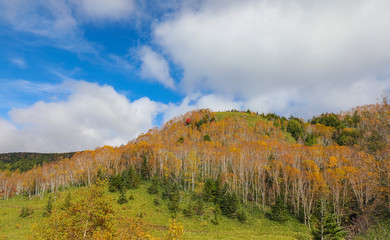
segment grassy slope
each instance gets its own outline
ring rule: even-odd
[[[235,219],[230,219],[222,217],[218,226],[208,222],[209,218],[205,216],[203,219],[199,216],[195,216],[191,218],[184,217],[182,213],[178,213],[177,217],[177,221],[182,222],[185,232],[185,239],[287,239],[309,239],[310,235],[306,227],[292,218],[284,224],[280,224],[267,219],[262,214],[258,213],[249,214],[248,222],[244,224]],[[31,228],[34,223],[38,223],[42,220],[42,216],[47,200],[47,195],[43,199],[37,198],[29,200],[19,196],[6,200],[0,200],[0,240],[2,235],[6,239],[26,239],[31,232]],[[118,214],[122,214],[129,217],[136,217],[142,212],[144,221],[149,232],[155,236],[163,237],[167,230],[169,225],[169,220],[173,215],[168,209],[165,200],[160,206],[156,206],[152,203],[156,195],[149,195],[146,190],[147,186],[144,185],[138,189],[127,191],[127,197],[132,193],[135,199],[130,201],[126,204],[122,205],[115,204],[118,209]],[[75,188],[51,195],[56,199],[54,206],[57,207],[61,205],[68,191],[75,192]],[[23,206],[29,206],[35,209],[34,214],[24,218],[18,217]],[[110,194],[115,200],[119,198],[119,193]],[[180,208],[185,208],[183,204]]]
[[[264,120],[262,117],[255,114],[253,114],[245,112],[215,112],[215,117],[217,121],[221,120],[227,117],[232,117],[244,119],[246,120],[248,124],[253,126],[254,124],[255,123],[259,121]]]
[[[221,120],[227,117],[238,118],[245,119],[248,125],[250,126],[254,126],[257,122],[262,121],[267,121],[265,122],[269,121],[260,116],[253,113],[241,112],[215,112],[215,117],[217,121]],[[296,140],[292,137],[290,133],[286,131],[284,131],[283,134],[284,135],[287,142],[294,144],[296,143]]]

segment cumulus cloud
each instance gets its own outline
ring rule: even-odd
[[[116,146],[124,144],[138,136],[141,132],[146,132],[153,127],[158,117],[162,117],[162,124],[174,117],[195,109],[208,108],[214,111],[221,111],[233,109],[241,109],[245,103],[232,99],[228,96],[213,94],[204,95],[200,94],[195,94],[185,97],[181,102],[165,104],[153,101],[145,97],[132,101],[128,100],[125,96],[118,93],[110,86],[106,85],[102,86],[97,84],[81,81],[67,80],[58,85],[31,83],[25,80],[18,80],[7,87],[16,88],[29,94],[60,94],[64,100],[50,101],[38,101],[34,105],[23,108],[13,108],[8,114],[10,118],[9,120],[0,117],[0,152],[17,152],[22,151],[45,152],[61,152],[91,149],[104,145],[112,145]]]
[[[28,108],[15,108],[9,112],[10,120],[0,119],[0,152],[21,151],[58,152],[91,149],[104,145],[118,145],[126,143],[142,132],[146,132],[149,128],[153,127],[153,121],[164,105],[144,97],[131,102],[124,96],[118,93],[110,86],[106,85],[102,86],[92,83],[80,81],[69,81],[57,86],[62,89],[69,89],[69,95],[65,101],[45,102],[41,101]]]
[[[385,0],[363,1],[298,1],[269,0],[257,1],[253,0],[233,1],[211,0],[200,2],[197,7],[185,8],[155,26],[154,31],[154,39],[176,64],[183,69],[184,76],[180,84],[188,94],[199,91],[220,93],[240,98],[255,110],[278,111],[285,112],[292,109],[294,114],[306,114],[314,109],[336,111],[362,103],[363,98],[371,103],[380,95],[380,91],[390,88],[389,78],[390,48],[390,19],[388,13],[390,9],[390,2]],[[346,100],[342,107],[336,99]],[[367,85],[376,85],[367,92]],[[319,104],[316,109],[314,102]]]
[[[172,89],[176,87],[174,81],[170,75],[169,66],[166,60],[160,55],[147,46],[143,46],[139,51],[139,55],[142,62],[141,69],[141,76],[144,78],[150,79],[158,82],[162,84],[166,87]]]

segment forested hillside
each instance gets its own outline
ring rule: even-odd
[[[294,117],[286,118],[271,114],[261,114],[235,111],[220,113],[214,113],[207,110],[193,111],[169,121],[160,129],[154,129],[123,146],[114,148],[106,146],[94,150],[77,153],[70,158],[44,164],[25,172],[0,172],[0,193],[3,200],[15,195],[42,195],[47,191],[55,192],[70,186],[92,185],[98,179],[109,179],[111,188],[119,190],[126,186],[130,188],[139,181],[151,181],[158,189],[153,192],[168,186],[167,195],[174,203],[183,199],[174,197],[175,190],[198,195],[206,202],[212,204],[226,217],[245,220],[245,206],[254,205],[261,211],[265,212],[271,209],[271,218],[283,223],[285,214],[292,214],[309,228],[314,237],[333,236],[339,239],[347,235],[352,237],[368,228],[379,219],[387,219],[390,215],[389,195],[390,165],[389,161],[390,143],[390,107],[385,98],[380,104],[357,107],[339,114],[325,114],[315,117],[308,122]]]
[[[22,172],[32,169],[35,165],[41,165],[45,162],[59,161],[65,158],[71,158],[75,153],[36,153],[20,152],[18,153],[4,153],[0,154],[0,170],[8,170],[13,171],[18,170]]]

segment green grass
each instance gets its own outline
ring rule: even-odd
[[[29,200],[27,197],[19,196],[15,196],[7,200],[0,200],[0,239],[26,239],[31,233],[31,227],[36,223],[40,223],[43,218],[43,214],[48,201],[49,194],[46,194],[43,198],[37,197],[33,197]],[[60,205],[68,192],[74,192],[75,189],[68,189],[67,191],[61,192],[51,194],[54,200],[54,208],[60,207]],[[33,214],[24,218],[19,216],[21,212],[23,207],[29,207],[35,210]]]
[[[270,220],[260,213],[250,213],[247,223],[241,223],[236,219],[229,219],[225,217],[220,217],[219,225],[215,225],[209,222],[210,217],[207,214],[210,205],[206,207],[206,213],[204,217],[196,216],[187,219],[180,211],[177,215],[177,221],[182,223],[185,231],[185,239],[279,239],[283,240],[294,239],[310,239],[310,234],[307,228],[296,220],[292,218],[284,224],[280,224]],[[31,228],[34,223],[39,223],[43,219],[42,215],[47,204],[48,194],[43,198],[33,198],[29,200],[25,197],[17,196],[7,200],[0,200],[0,239],[26,239],[31,233]],[[145,183],[138,189],[126,191],[127,198],[131,192],[135,198],[127,203],[122,205],[117,204],[116,201],[119,197],[119,193],[110,193],[114,200],[117,208],[117,213],[131,218],[138,216],[142,213],[144,222],[146,225],[146,230],[156,237],[163,237],[166,233],[169,227],[169,220],[174,215],[167,209],[167,201],[163,200],[159,206],[155,206],[153,202],[157,195],[149,195],[146,190],[149,183]],[[54,200],[54,208],[59,208],[63,203],[68,191],[75,192],[75,189],[69,189],[62,192],[51,194]],[[19,217],[22,208],[27,206],[31,207],[35,210],[33,214],[25,218]],[[184,208],[185,204],[185,200],[183,200],[179,208]]]
[[[217,121],[218,121],[222,120],[228,117],[244,119],[247,122],[248,126],[255,126],[256,123],[261,121],[268,122],[268,120],[258,115],[250,113],[244,112],[215,112],[215,117]],[[284,134],[285,139],[288,143],[295,144],[297,141],[293,138],[289,132],[285,131],[283,131],[283,136]]]
[[[215,112],[215,117],[217,121],[223,120],[224,118],[229,117],[239,118],[243,119],[247,121],[248,126],[254,126],[256,122],[263,121],[267,121],[263,118],[255,114],[244,112]]]
[[[44,207],[45,201],[37,198],[34,198],[30,200],[27,200],[22,197],[17,196],[7,200],[0,200],[0,239],[2,237],[6,239],[25,239],[30,232],[33,223],[38,222],[42,219],[42,214]],[[24,218],[19,217],[21,211],[23,207],[31,207],[34,209],[34,213],[28,217]]]

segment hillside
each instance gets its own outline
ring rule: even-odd
[[[389,162],[390,138],[390,108],[386,100],[375,105],[361,106],[339,114],[325,114],[315,117],[308,122],[294,117],[286,118],[271,114],[258,114],[249,112],[233,112],[214,113],[207,110],[193,111],[169,121],[160,129],[154,129],[123,146],[114,148],[107,146],[91,151],[78,152],[71,158],[45,164],[25,172],[0,173],[1,198],[7,199],[14,195],[37,196],[44,196],[47,191],[54,192],[74,186],[92,185],[99,178],[109,179],[111,190],[131,189],[139,182],[152,182],[156,186],[161,197],[167,197],[174,212],[185,210],[186,206],[183,196],[187,194],[199,198],[226,218],[246,221],[245,216],[249,209],[254,208],[263,216],[270,215],[269,219],[283,223],[287,213],[302,222],[313,235],[318,236],[318,229],[332,228],[340,239],[347,234],[351,237],[363,232],[389,216],[390,210],[389,200],[390,193],[389,182],[390,166]],[[191,225],[187,231],[191,232]]]
[[[7,170],[14,171],[18,169],[22,172],[32,169],[36,165],[42,165],[45,161],[46,163],[50,162],[57,161],[61,160],[65,158],[71,158],[75,153],[38,153],[20,152],[18,153],[0,153],[0,170]]]

